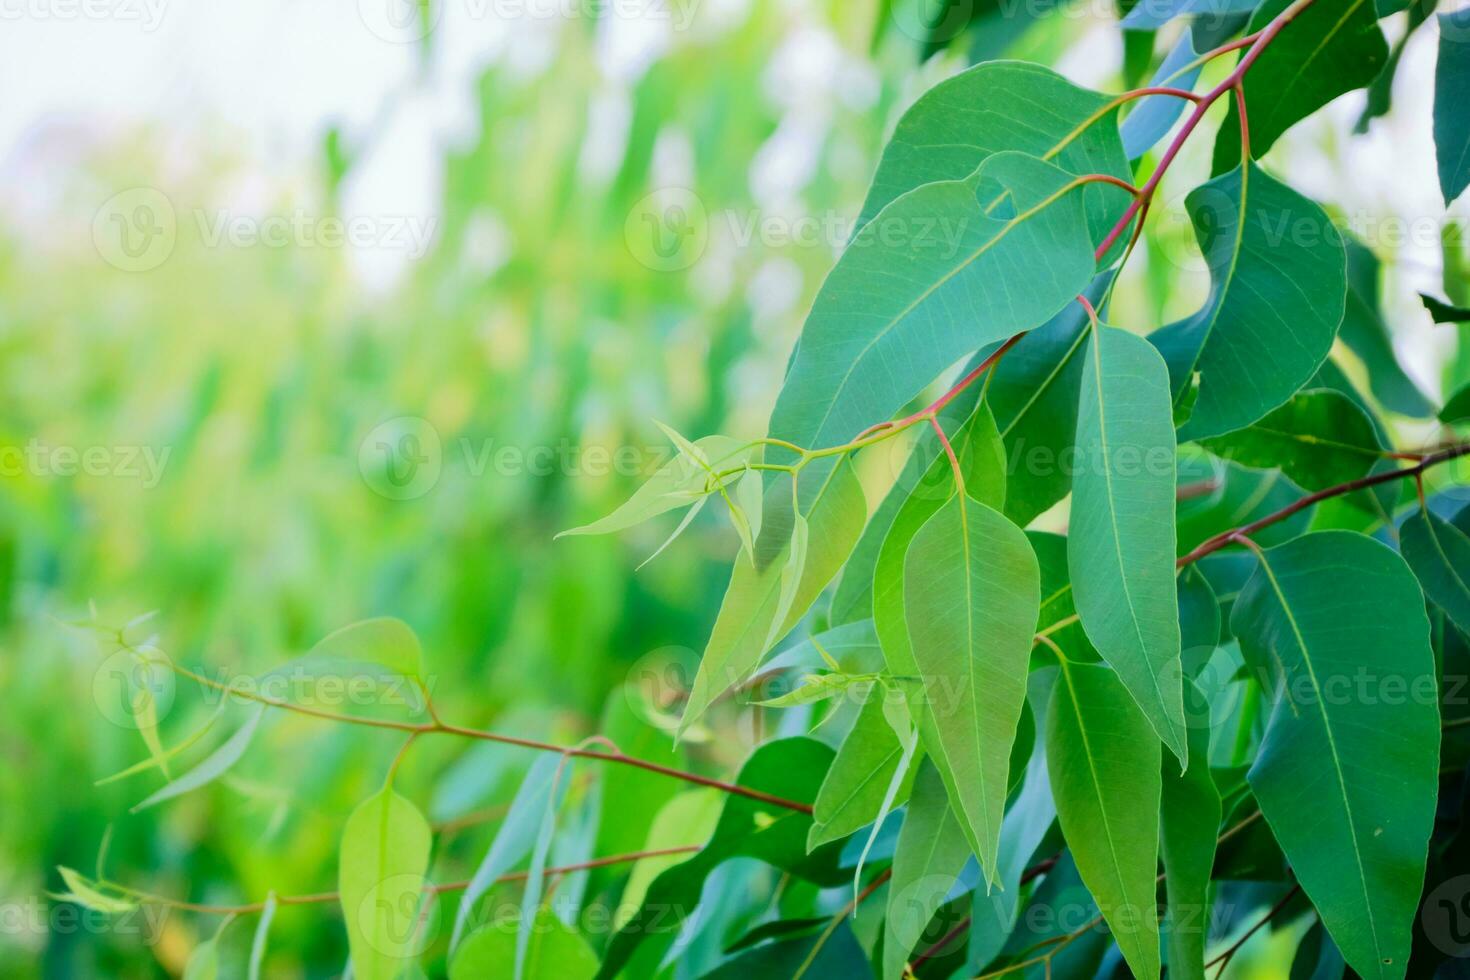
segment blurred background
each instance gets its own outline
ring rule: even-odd
[[[457,722],[562,742],[603,729],[659,743],[656,707],[705,642],[737,542],[720,515],[707,515],[646,569],[633,571],[672,528],[660,523],[610,538],[551,538],[612,508],[668,455],[655,417],[690,435],[759,436],[807,306],[849,233],[887,129],[918,92],[976,60],[1008,55],[1046,62],[1081,85],[1124,88],[1124,50],[1110,2],[961,4],[944,18],[897,0],[381,0],[329,4],[155,0],[6,0],[0,4],[0,654],[0,975],[167,977],[218,921],[173,914],[102,927],[62,918],[46,897],[60,864],[91,870],[106,836],[108,876],[162,894],[227,903],[334,888],[337,836],[347,811],[380,784],[399,737],[274,716],[231,776],[166,805],[131,814],[158,775],[93,784],[147,756],[108,645],[74,620],[120,625],[156,609],[144,627],[176,661],[222,678],[263,674],[354,619],[398,615],[420,633],[441,712]],[[1441,290],[1441,218],[1428,119],[1435,38],[1425,29],[1403,51],[1392,113],[1354,137],[1362,92],[1293,131],[1267,159],[1273,170],[1337,210],[1384,261],[1395,346],[1416,384],[1436,398],[1454,333],[1430,324],[1414,293]],[[434,874],[460,878],[473,867],[529,758],[442,741],[419,745],[399,780],[442,831]],[[1113,320],[1145,332],[1197,306],[1208,285],[1178,198],[1208,171],[1208,137],[1173,170],[1148,240],[1119,291]],[[346,959],[340,924],[329,907],[282,910],[271,933],[270,976],[334,976]],[[762,731],[727,718],[724,735],[657,758],[728,775]],[[183,681],[159,696],[159,730],[169,745],[196,728],[216,705]],[[585,847],[597,854],[638,848],[606,820]],[[229,961],[243,961],[249,925],[225,935]]]

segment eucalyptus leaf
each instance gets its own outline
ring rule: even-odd
[[[401,969],[416,954],[420,905],[426,880],[432,836],[429,825],[415,806],[387,785],[363,802],[347,818],[340,841],[338,882],[339,900],[346,925],[354,977],[358,980],[396,980]]]

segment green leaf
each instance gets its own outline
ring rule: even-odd
[[[1470,309],[1443,301],[1428,294],[1420,293],[1419,296],[1423,305],[1430,314],[1433,322],[1440,324],[1470,322]]]
[[[1050,161],[1074,177],[1098,172],[1127,180],[1132,177],[1117,129],[1117,110],[1109,96],[1075,86],[1057,73],[1038,64],[1016,61],[989,61],[945,80],[928,90],[904,113],[882,155],[858,222],[860,229],[900,196],[929,183],[963,180],[998,152],[1015,151]],[[1104,239],[1128,203],[1120,188],[1095,185],[1086,190],[1086,218],[1094,247]]]
[[[218,778],[235,765],[248,749],[265,711],[266,705],[258,704],[252,708],[247,719],[239,729],[191,770],[168,783],[131,809],[135,813],[204,786]]]
[[[1187,106],[1186,100],[1170,95],[1150,95],[1135,101],[1119,128],[1127,156],[1131,159],[1138,159],[1168,134]],[[1148,84],[1152,87],[1173,87],[1191,91],[1203,68],[1194,44],[1196,30],[1182,32]],[[1150,7],[1151,3],[1139,3],[1129,13],[1129,17]]]
[[[1044,323],[1086,287],[1096,268],[1084,210],[1084,185],[1059,167],[1023,153],[1007,152],[990,155],[965,179],[928,183],[897,198],[857,233],[824,283],[807,320],[771,418],[770,436],[813,449],[845,444],[874,421],[888,418],[955,362],[978,347]]]
[[[862,488],[849,458],[843,459],[828,474],[805,515],[792,515],[789,478],[778,479],[767,493],[765,515],[754,558],[743,551],[736,557],[734,570],[679,725],[680,734],[701,717],[714,700],[730,688],[744,682],[757,667],[767,651],[798,623],[845,562],[859,537],[868,512]],[[772,499],[785,504],[785,510],[772,509]]]
[[[1434,101],[1434,134],[1440,186],[1446,206],[1456,199],[1470,183],[1470,116],[1465,111],[1464,100],[1466,91],[1470,91],[1470,10],[1463,9],[1438,16],[1439,42]]]
[[[614,533],[635,526],[661,514],[687,506],[702,498],[709,476],[707,465],[727,469],[743,466],[754,452],[751,444],[720,435],[703,437],[690,444],[698,455],[681,452],[663,465],[635,491],[631,498],[606,516],[592,523],[560,532],[556,537]]]
[[[904,565],[904,607],[912,654],[922,685],[924,710],[919,722],[926,750],[935,758],[973,849],[990,881],[995,881],[998,842],[1009,782],[1010,757],[1025,700],[1027,667],[1039,613],[1040,589],[1036,558],[1024,533],[996,511],[972,499],[955,497],[930,517],[912,538]]]
[[[183,973],[183,980],[217,980],[219,969],[218,944],[215,937],[198,944],[190,954]]]
[[[1466,385],[1454,393],[1448,400],[1438,414],[1439,420],[1446,424],[1455,424],[1463,422],[1470,418],[1470,385]]]
[[[1158,817],[1162,788],[1160,744],[1144,715],[1111,669],[1101,665],[1063,663],[1047,714],[1047,765],[1061,828],[1082,879],[1097,902],[1129,967],[1137,977],[1159,977],[1160,947],[1155,897],[1160,834]]]
[[[1402,554],[1422,586],[1425,595],[1445,612],[1460,630],[1470,636],[1470,539],[1460,529],[1422,509],[1405,521],[1400,529],[1400,545]]]
[[[528,980],[588,980],[596,974],[598,965],[597,957],[582,937],[543,907],[538,913],[531,928],[519,930],[510,928],[504,923],[490,923],[469,935],[453,957],[449,973],[451,980],[479,980],[483,978],[512,976],[517,970],[517,938],[523,934],[528,940],[520,975]]]
[[[1181,661],[1186,679],[1197,677],[1220,643],[1222,626],[1220,605],[1214,590],[1208,580],[1196,565],[1192,564],[1181,571],[1178,577],[1178,586],[1181,634]],[[1189,686],[1185,685],[1186,701],[1189,696]]]
[[[1388,46],[1381,30],[1373,0],[1341,0],[1331,3],[1313,3],[1302,10],[1259,55],[1245,76],[1243,85],[1248,112],[1250,149],[1253,157],[1261,157],[1286,130],[1342,94],[1371,84],[1388,60]],[[1239,164],[1241,155],[1239,111],[1234,99],[1230,99],[1227,117],[1221,125],[1215,146],[1213,174],[1221,174]],[[1259,31],[1281,14],[1293,0],[1265,0],[1252,16],[1248,31]]]
[[[1193,190],[1185,202],[1214,283],[1210,296],[1198,314],[1157,331],[1150,337],[1168,362],[1176,404],[1188,395],[1196,372],[1200,374],[1197,399],[1179,434],[1181,441],[1204,438],[1248,425],[1285,401],[1315,374],[1329,352],[1343,315],[1346,292],[1346,259],[1341,237],[1320,207],[1252,165],[1223,175]]]
[[[656,942],[662,949],[672,942],[685,918],[696,909],[705,880],[717,866],[734,857],[753,857],[805,879],[829,886],[841,883],[847,876],[838,866],[839,849],[835,845],[807,854],[806,845],[811,816],[756,799],[727,794],[714,834],[699,853],[663,871],[650,884],[636,912],[610,941],[597,976],[606,979],[616,976],[642,944]],[[738,784],[795,801],[809,802],[833,758],[829,747],[806,737],[769,741],[755,750],[737,777]]]
[[[1209,708],[1198,688],[1190,681],[1186,687],[1186,698],[1201,709],[1199,719],[1189,727],[1188,742],[1191,763],[1183,775],[1166,762],[1163,773],[1160,846],[1166,879],[1167,909],[1163,931],[1168,951],[1169,976],[1178,980],[1204,980],[1205,945],[1209,937],[1209,886],[1216,848],[1216,837],[1222,816],[1222,803],[1209,768]]]
[[[1277,470],[1265,471],[1251,470],[1181,446],[1178,481],[1181,494],[1188,488],[1189,494],[1178,502],[1178,549],[1181,555],[1218,533],[1242,526],[1299,500],[1305,494]],[[1254,538],[1265,547],[1304,533],[1311,519],[1311,507],[1258,533]]]
[[[343,660],[377,665],[402,676],[420,680],[424,677],[422,649],[414,630],[401,620],[389,617],[382,617],[358,622],[338,629],[317,643],[308,654],[310,658],[330,661]]]
[[[1156,350],[1142,338],[1116,328],[1099,326],[1090,338],[1083,371],[1077,433],[1078,459],[1068,549],[1074,600],[1086,634],[1142,708],[1151,725],[1182,764],[1187,758],[1182,694],[1181,641],[1175,580],[1175,438],[1170,407],[1167,368]]]
[[[1435,668],[1422,596],[1405,562],[1386,546],[1350,531],[1312,533],[1261,553],[1258,569],[1235,602],[1231,625],[1251,663],[1261,670],[1274,664],[1281,693],[1248,780],[1263,813],[1298,879],[1349,964],[1365,978],[1399,978],[1406,968],[1435,809],[1440,734]]]
[[[387,786],[363,802],[349,815],[342,834],[339,852],[339,894],[348,936],[354,975],[359,980],[393,980],[416,952],[419,913],[432,839],[430,826],[414,805]]]
[[[58,870],[68,890],[63,893],[56,893],[51,896],[59,900],[72,902],[85,908],[108,914],[121,914],[130,912],[137,908],[137,903],[127,898],[109,894],[103,890],[105,886],[100,882],[93,882],[73,869],[65,866],[58,866]]]
[[[1259,4],[1261,0],[1151,0],[1137,3],[1122,20],[1121,25],[1125,30],[1155,30],[1177,16],[1191,14],[1203,17],[1220,17],[1224,15],[1249,13]]]
[[[812,825],[806,846],[810,851],[825,843],[841,839],[872,823],[877,818],[886,792],[898,768],[905,749],[884,715],[883,702],[890,692],[875,684],[849,732],[841,744],[816,796]],[[897,798],[900,803],[907,794],[901,790]]]
[[[1219,456],[1251,468],[1280,468],[1293,482],[1307,490],[1317,490],[1363,477],[1383,456],[1373,422],[1353,400],[1336,390],[1318,389],[1296,393],[1289,401],[1246,428],[1202,441],[1204,446]]]
[[[270,930],[277,907],[277,900],[275,891],[269,892],[253,935],[247,973],[248,980],[260,980],[264,964]]]
[[[724,798],[720,791],[712,789],[699,789],[676,794],[660,809],[651,826],[643,846],[643,850],[661,850],[676,847],[705,844],[715,832]],[[614,929],[621,929],[630,920],[642,903],[650,884],[666,870],[686,860],[674,853],[641,858],[633,863],[612,923]]]
[[[1432,405],[1401,366],[1393,349],[1390,331],[1382,316],[1379,289],[1381,274],[1379,261],[1372,251],[1351,237],[1344,236],[1347,258],[1347,277],[1349,289],[1339,335],[1348,348],[1363,362],[1372,394],[1387,410],[1415,417],[1424,417],[1432,413]]]
[[[925,762],[918,772],[893,859],[884,935],[882,977],[886,980],[900,980],[909,956],[926,934],[926,927],[955,885],[971,853],[966,832],[953,812],[941,776],[931,763]]]
[[[879,674],[848,674],[836,672],[823,674],[806,674],[795,688],[777,697],[757,702],[760,706],[782,708],[811,704],[844,695],[856,685],[870,685],[879,679]]]

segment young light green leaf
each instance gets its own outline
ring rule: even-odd
[[[1089,340],[1082,378],[1076,438],[1079,464],[1073,479],[1073,502],[1068,557],[1075,605],[1088,638],[1137,701],[1151,725],[1182,764],[1187,756],[1182,688],[1181,641],[1175,580],[1175,438],[1170,407],[1167,370],[1161,357],[1146,340],[1119,329],[1100,325]]]
[[[269,891],[255,931],[253,935],[247,975],[247,980],[261,980],[270,930],[277,906],[277,898],[274,891]]]
[[[1355,402],[1340,391],[1320,388],[1296,393],[1289,401],[1246,428],[1201,441],[1204,446],[1218,456],[1252,468],[1279,468],[1296,484],[1308,490],[1317,490],[1363,477],[1384,455],[1373,422]]]
[[[748,469],[738,481],[733,499],[727,497],[734,525],[748,556],[754,561],[754,543],[760,532],[763,501],[763,479],[761,471]]]
[[[912,538],[903,568],[903,601],[912,657],[922,682],[924,710],[917,714],[926,749],[935,759],[970,842],[990,882],[996,881],[996,856],[1009,781],[1010,757],[1025,700],[1027,667],[1039,613],[1039,570],[1026,535],[993,509],[970,498],[954,497],[929,518]]]
[[[1200,375],[1197,398],[1179,436],[1181,441],[1203,438],[1246,426],[1282,403],[1313,376],[1327,356],[1343,315],[1346,292],[1346,257],[1340,236],[1321,208],[1251,164],[1214,179],[1190,192],[1185,203],[1214,283],[1210,296],[1198,314],[1157,331],[1150,337],[1168,362],[1176,405],[1190,396],[1196,371]]]
[[[183,973],[183,980],[217,980],[219,968],[218,945],[216,939],[213,937],[198,944],[190,954]]]
[[[230,703],[228,699],[221,701],[202,726],[174,746],[165,750],[161,757],[156,758],[152,756],[116,773],[98,780],[93,784],[100,786],[124,779],[136,774],[156,768],[163,769],[161,762],[175,758],[197,743],[208,733]]]
[[[1379,26],[1374,0],[1340,0],[1334,3],[1313,3],[1300,10],[1269,46],[1262,50],[1244,77],[1243,86],[1248,113],[1251,156],[1261,157],[1286,130],[1342,94],[1370,84],[1388,60],[1388,45]],[[1241,156],[1240,122],[1236,102],[1232,99],[1215,144],[1213,174],[1220,174],[1239,164]],[[1252,16],[1248,31],[1259,31],[1283,13],[1293,0],[1264,0]]]
[[[1048,773],[1061,827],[1082,879],[1100,908],[1127,963],[1136,977],[1158,978],[1160,971],[1160,945],[1155,895],[1160,832],[1158,816],[1162,790],[1160,743],[1149,723],[1112,670],[1102,665],[1062,663],[1047,714],[1046,744]]]
[[[353,623],[335,631],[317,643],[307,655],[313,659],[342,660],[378,665],[405,677],[422,680],[424,675],[422,649],[417,636],[409,625],[397,618],[381,617]]]
[[[426,878],[432,835],[429,825],[414,805],[387,785],[352,811],[344,827],[339,850],[339,894],[348,936],[355,980],[396,980],[401,969],[415,954],[420,905]]]
[[[510,930],[502,923],[489,923],[468,936],[451,961],[450,980],[481,980],[485,978],[519,976],[527,980],[590,980],[597,972],[598,962],[595,953],[575,930],[561,922],[543,907],[528,928]],[[522,954],[517,945],[523,941],[526,945]]]
[[[1426,596],[1443,610],[1460,630],[1470,636],[1470,539],[1457,527],[1422,509],[1403,522],[1400,531],[1400,544],[1402,555],[1418,579]]]
[[[772,645],[792,630],[841,567],[859,537],[868,512],[861,485],[850,460],[842,460],[828,475],[800,520],[808,529],[801,532],[806,544],[794,590],[783,596],[797,524],[792,509],[789,476],[776,481],[766,494],[766,513],[753,557],[743,552],[737,555],[731,579],[678,728],[681,733],[700,718],[714,699],[750,676]],[[771,504],[785,504],[785,511]]]
[[[809,524],[801,513],[795,513],[791,539],[784,565],[781,571],[778,599],[771,625],[763,645],[766,650],[771,649],[789,627],[787,622],[803,577],[809,546]]]
[[[907,959],[925,934],[931,918],[958,882],[959,876],[971,854],[967,835],[952,811],[943,781],[932,763],[926,760],[919,768],[894,855],[885,924],[882,980],[898,980],[903,976]]]
[[[699,789],[680,793],[669,800],[656,815],[643,846],[644,850],[660,850],[707,843],[714,831],[721,812],[723,797],[719,791],[711,789]],[[685,858],[674,853],[641,858],[633,864],[612,921],[613,929],[620,929],[631,919],[642,903],[650,884],[666,870],[682,862]]]
[[[1103,173],[1128,181],[1132,177],[1118,132],[1115,107],[1109,96],[1076,87],[1060,75],[1040,65],[1017,61],[988,61],[934,85],[904,113],[882,155],[858,223],[860,229],[897,198],[925,184],[966,179],[990,157],[1001,151],[1017,151],[1050,161],[1072,175]],[[1100,185],[1087,188],[1085,208],[1093,245],[1101,242],[1128,202],[1124,191]]]
[[[1470,35],[1470,9],[1462,9],[1438,15],[1439,41],[1434,100],[1434,132],[1439,181],[1446,207],[1470,185],[1470,118],[1464,110],[1465,92],[1470,89]]]
[[[864,674],[850,674],[836,672],[825,674],[806,674],[797,686],[788,692],[777,697],[758,702],[761,706],[783,708],[814,703],[843,695],[856,685],[876,683],[880,675],[872,673]]]
[[[508,872],[531,852],[547,811],[559,805],[560,799],[553,799],[553,792],[564,793],[566,782],[555,780],[562,757],[550,753],[537,757],[526,774],[491,844],[465,890],[460,902],[450,940],[451,950],[458,946],[476,902],[483,896],[499,877]]]
[[[137,908],[137,903],[130,899],[105,892],[102,883],[92,881],[69,867],[59,866],[58,870],[68,890],[63,893],[52,893],[52,897],[65,901],[69,901],[89,909],[108,914],[122,914],[130,912]]]
[[[563,755],[552,778],[553,782],[543,810],[539,815],[538,828],[523,888],[518,931],[515,939],[514,980],[526,980],[527,972],[532,937],[538,927],[538,919],[542,912],[542,900],[545,889],[545,871],[558,814],[568,780],[568,766],[572,757]]]
[[[1297,878],[1351,967],[1366,978],[1397,980],[1406,970],[1437,797],[1440,724],[1434,662],[1422,595],[1406,563],[1387,546],[1350,531],[1325,531],[1307,535],[1260,553],[1258,567],[1233,605],[1232,628],[1255,669],[1279,671],[1279,697],[1248,781]]]
[[[824,283],[805,326],[771,418],[770,435],[805,447],[844,445],[875,419],[888,418],[948,367],[974,349],[1044,323],[1086,287],[1096,268],[1084,207],[1084,185],[1059,167],[1023,153],[1005,152],[988,156],[968,178],[925,184],[896,199],[860,230]]]
[[[162,787],[131,809],[134,813],[202,787],[220,777],[239,761],[249,747],[265,711],[265,705],[261,704],[252,707],[246,720],[239,729],[191,770]]]
[[[818,791],[814,804],[813,823],[808,834],[807,847],[811,851],[823,844],[843,838],[876,821],[887,789],[898,770],[905,748],[884,716],[884,699],[891,694],[880,685],[874,685],[842,743]],[[903,793],[894,798],[902,803]]]
[[[698,498],[685,514],[674,530],[663,543],[637,566],[638,571],[642,569],[656,558],[671,544],[684,533],[706,504],[708,496]]]
[[[1185,683],[1186,698],[1192,708],[1188,739],[1190,765],[1182,774],[1166,760],[1162,771],[1161,852],[1166,878],[1167,909],[1163,929],[1168,955],[1169,975],[1177,980],[1204,980],[1205,947],[1209,937],[1209,889],[1216,848],[1216,837],[1222,817],[1222,802],[1209,768],[1209,705],[1192,681]]]

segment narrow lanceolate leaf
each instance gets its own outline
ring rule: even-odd
[[[1198,396],[1179,434],[1182,441],[1217,435],[1249,424],[1284,402],[1316,373],[1330,350],[1345,307],[1346,260],[1341,238],[1322,209],[1251,164],[1221,176],[1191,191],[1185,202],[1212,279],[1212,293],[1196,315],[1166,327],[1149,337],[1166,357],[1177,404],[1187,399],[1198,372]]]
[[[1189,729],[1190,766],[1182,775],[1166,761],[1162,775],[1161,850],[1166,878],[1167,910],[1163,929],[1168,951],[1169,975],[1177,980],[1204,980],[1205,945],[1209,937],[1208,893],[1223,805],[1208,765],[1210,733],[1207,704],[1198,689],[1191,681],[1185,691],[1192,704],[1201,706],[1200,716]]]
[[[1152,0],[1146,3],[1137,3],[1122,20],[1122,27],[1127,30],[1155,30],[1177,16],[1189,14],[1218,17],[1229,14],[1249,14],[1261,0]]]
[[[1016,61],[987,61],[937,84],[921,96],[903,115],[882,155],[858,224],[865,225],[895,199],[918,187],[938,181],[959,181],[971,175],[987,158],[1001,151],[1017,151],[1050,161],[1075,176],[1100,172],[1126,180],[1131,178],[1110,97],[1075,86],[1060,75],[1041,65]],[[1127,204],[1126,193],[1119,188],[1097,185],[1085,191],[1088,222],[1093,244],[1100,243]]]
[[[240,728],[195,767],[164,786],[133,807],[134,813],[204,786],[218,778],[235,765],[247,750],[265,711],[265,705],[255,705]]]
[[[521,976],[528,980],[587,980],[596,974],[598,963],[596,955],[580,935],[543,908],[529,927],[523,930],[507,929],[503,923],[490,923],[469,936],[452,959],[449,973],[451,980],[478,980],[491,977],[508,977],[516,973],[519,962]],[[523,939],[526,945],[522,959],[517,959],[517,942]]]
[[[1186,108],[1186,100],[1170,95],[1153,95],[1137,100],[1119,128],[1127,157],[1137,160],[1167,134]],[[1181,35],[1150,81],[1151,88],[1165,86],[1188,90],[1192,89],[1203,68],[1194,44],[1194,30],[1186,30]],[[1151,5],[1141,2],[1130,12],[1129,17]]]
[[[968,178],[925,184],[894,200],[856,234],[823,285],[808,318],[771,419],[770,435],[809,448],[842,445],[876,420],[890,417],[949,366],[974,349],[1044,323],[1089,283],[1096,265],[1084,209],[1084,185],[1059,167],[1023,153],[1007,152],[988,156]]]
[[[736,557],[732,575],[680,723],[681,732],[700,718],[714,699],[749,677],[770,647],[791,631],[843,565],[858,539],[868,512],[862,489],[850,460],[844,459],[825,474],[804,515],[793,515],[789,478],[776,480],[766,494],[765,513],[754,556],[743,550]]]
[[[996,855],[1009,781],[1010,757],[1025,699],[1027,667],[1039,612],[1039,570],[1026,535],[996,511],[968,497],[955,497],[934,514],[913,537],[904,566],[904,607],[913,658],[921,679],[925,706],[920,726],[928,752],[935,758],[973,848],[989,880],[996,880]]]
[[[1046,741],[1048,771],[1061,827],[1080,874],[1108,924],[1129,967],[1137,977],[1157,978],[1160,971],[1160,945],[1155,897],[1156,868],[1159,851],[1159,810],[1162,788],[1160,744],[1143,715],[1111,669],[1104,665],[1062,663],[1048,710]]]
[[[1367,247],[1349,236],[1344,236],[1347,258],[1348,295],[1339,335],[1346,346],[1363,362],[1372,394],[1386,410],[1416,417],[1424,417],[1432,413],[1432,405],[1415,383],[1404,371],[1394,351],[1390,331],[1382,313],[1380,295],[1381,264],[1375,254]]]
[[[261,980],[270,930],[277,906],[276,892],[271,891],[268,895],[252,938],[247,974],[248,980]]]
[[[1078,466],[1073,481],[1074,496],[1068,552],[1075,604],[1087,636],[1137,701],[1148,720],[1181,763],[1186,759],[1179,624],[1175,578],[1175,438],[1169,398],[1167,370],[1157,351],[1145,340],[1120,329],[1100,325],[1087,342],[1077,425]]]
[[[1466,91],[1470,89],[1470,7],[1438,15],[1439,45],[1435,85],[1434,112],[1434,132],[1440,186],[1446,205],[1455,200],[1470,183],[1470,115],[1465,112],[1464,100]]]
[[[1282,133],[1338,96],[1371,83],[1388,60],[1388,45],[1379,26],[1374,0],[1339,0],[1308,5],[1261,53],[1245,76],[1244,89],[1248,112],[1251,155],[1258,157],[1265,153]],[[1227,119],[1222,123],[1215,147],[1213,173],[1221,173],[1239,164],[1241,147],[1238,108],[1232,98]],[[1253,15],[1248,31],[1257,31],[1278,17],[1293,0],[1265,0]]]
[[[1308,534],[1262,553],[1258,568],[1235,602],[1231,625],[1254,669],[1279,671],[1279,697],[1248,779],[1263,813],[1302,886],[1350,966],[1366,979],[1393,980],[1405,974],[1436,804],[1440,736],[1435,667],[1422,595],[1406,563],[1387,546],[1354,532],[1330,531]]]
[[[430,826],[414,805],[387,786],[355,808],[345,824],[339,850],[339,896],[348,935],[354,977],[360,980],[394,980],[416,951],[418,918],[432,840]]]
[[[807,840],[808,850],[847,836],[877,820],[885,794],[899,766],[904,747],[884,716],[883,701],[890,693],[880,685],[874,685],[853,726],[842,743],[819,789],[814,805],[813,822]],[[897,798],[900,803],[905,795],[901,790]]]
[[[1204,446],[1218,456],[1252,468],[1279,468],[1296,484],[1308,490],[1317,490],[1363,477],[1384,456],[1372,421],[1362,408],[1339,390],[1316,389],[1297,393],[1289,401],[1247,428],[1202,441]]]
[[[1443,610],[1461,631],[1470,636],[1470,540],[1459,528],[1422,509],[1405,521],[1400,530],[1400,545],[1403,556],[1418,579],[1426,595]]]
[[[923,938],[935,943],[942,937],[925,933],[931,919],[955,886],[971,852],[963,827],[953,812],[942,779],[932,764],[925,762],[915,780],[914,793],[903,821],[893,861],[886,916],[882,980],[901,980],[906,963]]]

